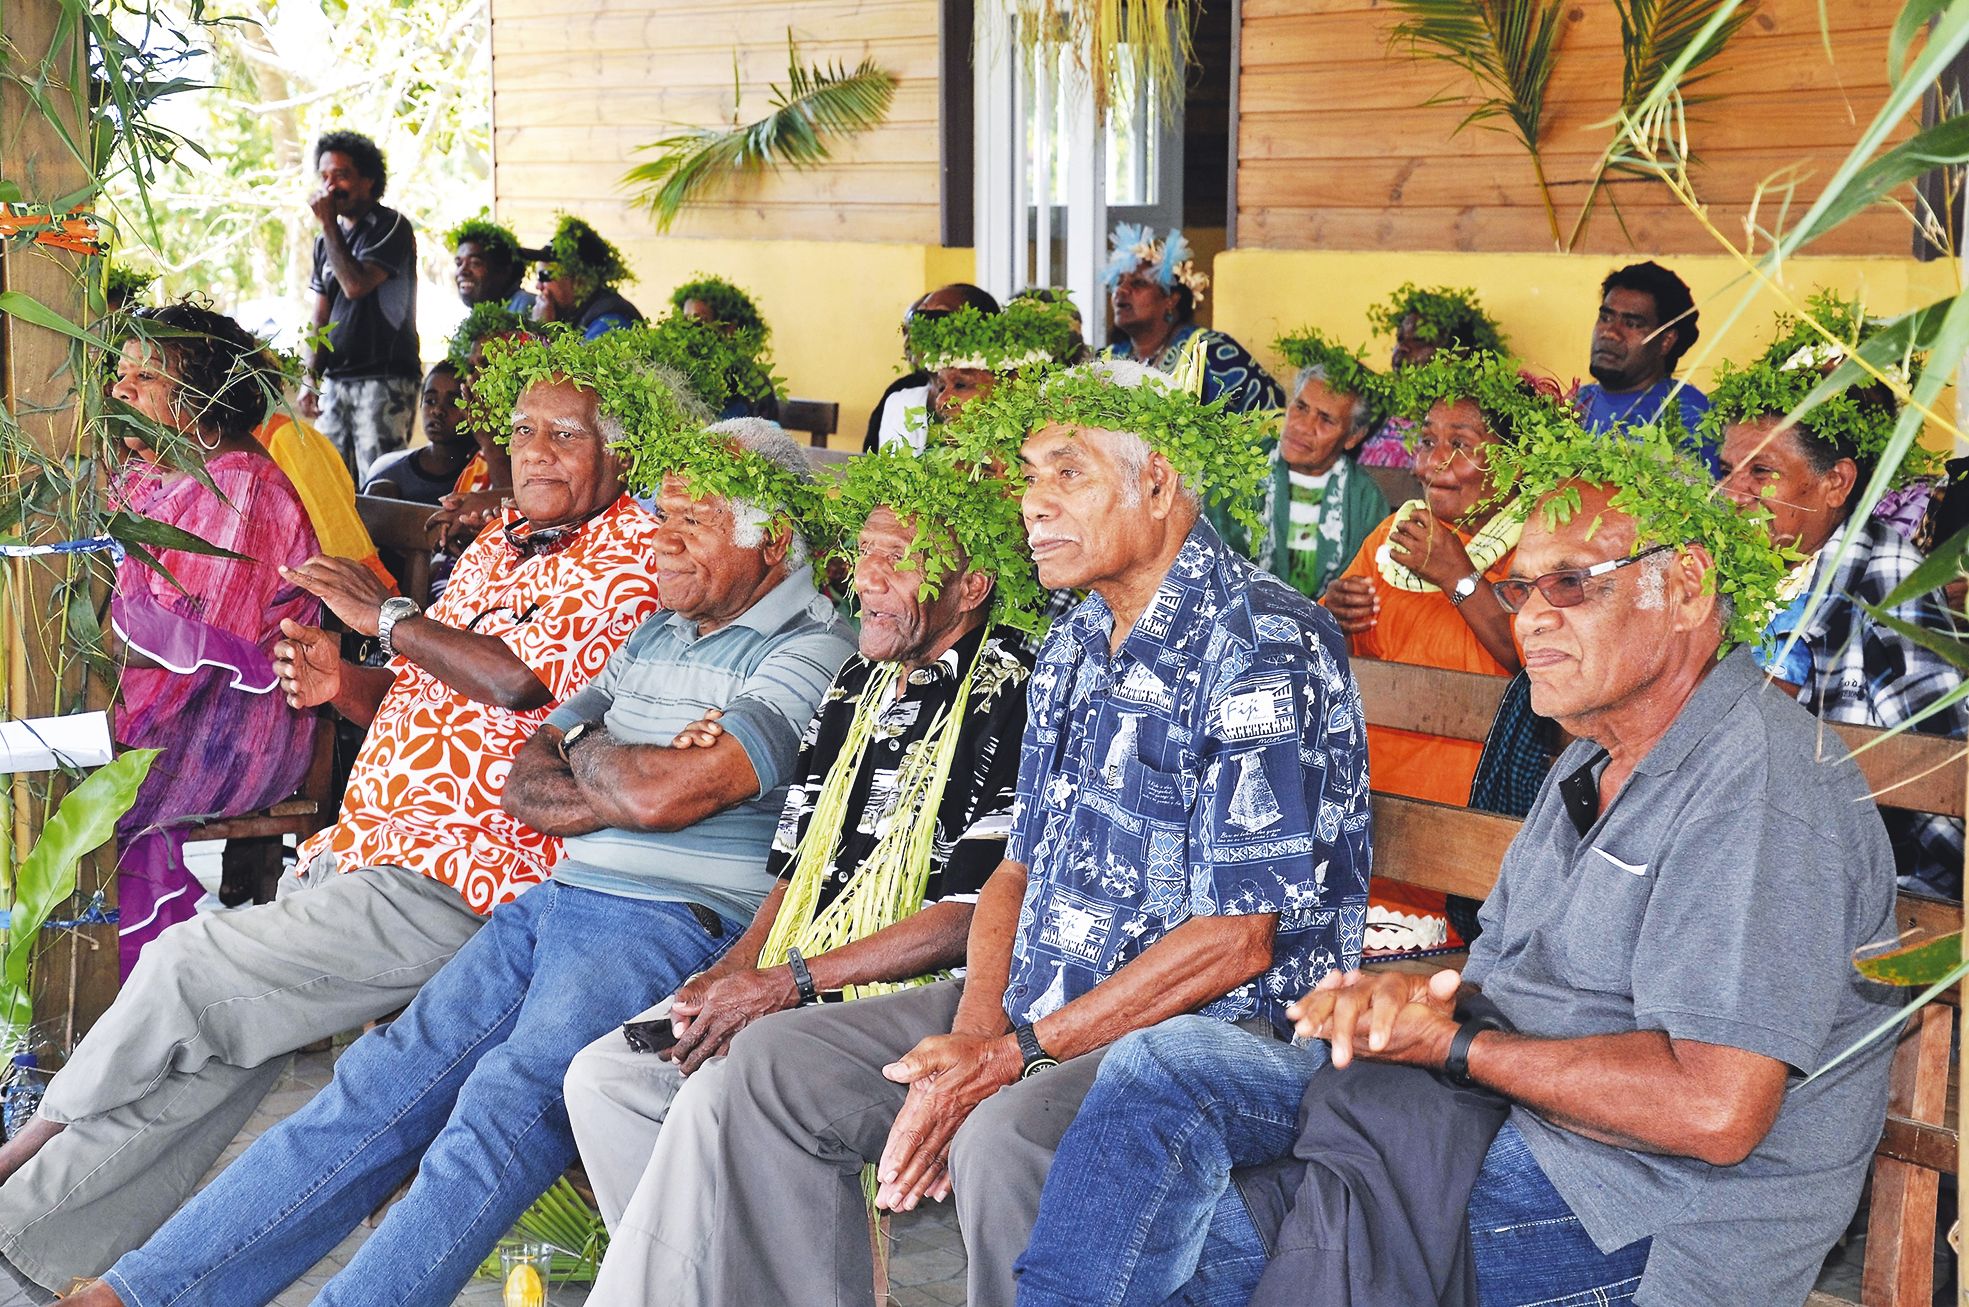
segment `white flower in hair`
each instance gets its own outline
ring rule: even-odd
[[[1822,370],[1827,366],[1842,363],[1847,356],[1844,348],[1832,342],[1823,342],[1816,345],[1803,345],[1780,365],[1779,372],[1789,372],[1803,369]]]

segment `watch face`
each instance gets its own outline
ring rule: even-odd
[[[585,721],[574,724],[562,737],[562,750],[569,748],[590,729],[591,723]]]
[[[1048,1056],[1041,1056],[1026,1063],[1021,1074],[1021,1079],[1026,1079],[1059,1065],[1058,1060]]]

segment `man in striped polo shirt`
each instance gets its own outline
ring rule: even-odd
[[[747,418],[711,428],[697,454],[745,468],[744,485],[773,487],[769,503],[699,496],[677,475],[662,480],[655,577],[669,609],[646,620],[591,684],[556,710],[516,757],[503,796],[508,810],[537,830],[565,838],[566,854],[546,883],[501,908],[394,1023],[357,1041],[337,1063],[335,1079],[307,1107],[267,1133],[152,1238],[76,1299],[80,1303],[269,1302],[386,1198],[421,1157],[414,1184],[324,1293],[324,1300],[448,1305],[514,1221],[575,1157],[561,1080],[576,1051],[715,961],[738,936],[773,883],[765,862],[808,720],[855,643],[813,583],[795,507],[811,500],[803,452],[774,424]],[[717,709],[723,730],[712,747],[673,746],[679,733]]]

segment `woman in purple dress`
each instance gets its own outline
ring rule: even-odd
[[[320,602],[279,574],[319,552],[308,517],[292,485],[251,433],[265,415],[273,382],[261,345],[231,319],[188,302],[135,312],[136,332],[122,347],[112,394],[149,421],[130,421],[124,440],[130,455],[113,476],[112,499],[123,510],[179,528],[238,557],[164,549],[153,551],[168,577],[131,556],[118,565],[108,627],[125,663],[112,728],[120,746],[162,748],[131,810],[117,823],[121,970],[126,980],[141,947],[165,928],[191,916],[202,889],[184,864],[183,844],[198,822],[262,808],[291,794],[309,766],[317,722],[315,714],[290,708],[278,690],[269,655],[283,619],[317,625]]]

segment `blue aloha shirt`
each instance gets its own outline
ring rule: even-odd
[[[1029,868],[1003,1006],[1015,1023],[1036,1021],[1096,986],[1191,916],[1278,913],[1272,965],[1264,974],[1202,1007],[1201,1014],[1230,1022],[1260,1015],[1289,1035],[1285,1009],[1330,970],[1359,966],[1371,859],[1367,761],[1361,704],[1338,626],[1323,608],[1227,549],[1213,527],[1198,521],[1155,597],[1118,652],[1109,657],[1113,614],[1096,594],[1052,627],[1031,676],[1009,857]]]

